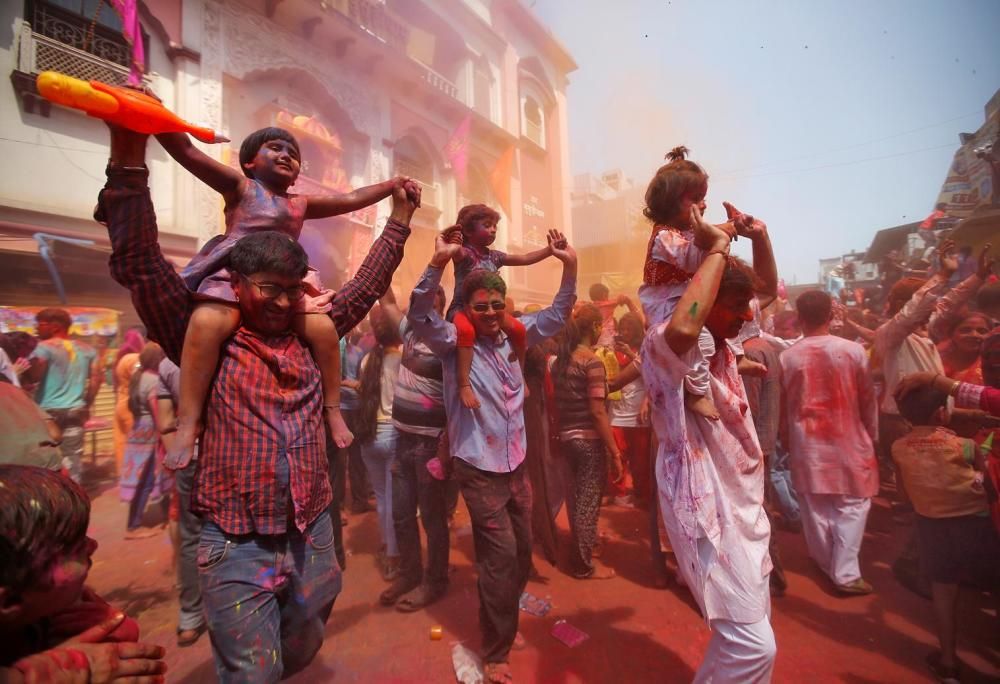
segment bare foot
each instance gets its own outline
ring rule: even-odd
[[[347,426],[340,409],[328,408],[324,410],[329,429],[334,442],[338,448],[346,448],[350,446],[353,441],[354,437]]]
[[[605,580],[615,578],[616,574],[615,570],[600,563],[592,560],[593,570],[588,574],[575,576],[577,579],[600,580]]]
[[[137,528],[134,530],[130,530],[125,533],[124,538],[127,540],[142,539],[152,537],[160,533],[163,529],[153,528]]]
[[[739,374],[746,375],[753,377],[764,377],[768,371],[767,367],[763,364],[743,357],[739,361],[737,365]]]
[[[462,386],[459,391],[461,403],[467,408],[472,409],[480,409],[480,403],[474,392],[473,392],[471,387],[467,386]]]
[[[505,684],[513,681],[513,677],[508,663],[486,663],[484,666],[485,681],[489,684]]]
[[[687,408],[696,414],[711,420],[716,421],[721,418],[713,402],[707,396],[685,393],[685,403]]]

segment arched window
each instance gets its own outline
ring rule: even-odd
[[[544,112],[536,99],[529,95],[524,97],[523,101],[522,112],[523,125],[522,132],[524,136],[536,144],[541,147],[545,147],[545,129]]]
[[[405,175],[413,178],[422,184],[422,203],[430,208],[442,209],[443,198],[437,179],[434,162],[426,147],[413,135],[405,135],[394,144],[394,171],[396,175]]]

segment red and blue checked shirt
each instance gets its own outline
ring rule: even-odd
[[[191,508],[231,534],[284,534],[292,522],[302,531],[329,505],[331,498],[322,416],[322,394],[319,371],[306,347],[292,334],[266,338],[242,327],[223,346],[220,365],[207,399],[205,431],[202,437]],[[97,217],[107,224],[113,251],[109,262],[113,279],[130,290],[134,307],[147,328],[149,338],[159,343],[172,361],[179,362],[186,327],[193,305],[189,290],[159,249],[156,221],[144,170],[108,169],[108,183],[100,194]],[[392,274],[401,260],[410,228],[390,219],[355,276],[334,297],[330,314],[340,335],[346,334],[360,321],[389,286]]]

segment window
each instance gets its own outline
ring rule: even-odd
[[[435,172],[433,163],[429,155],[419,142],[413,136],[407,135],[400,139],[394,147],[394,169],[396,174],[408,176],[420,182],[422,186],[422,202],[431,207],[440,208],[441,197],[435,179]]]
[[[529,96],[524,98],[523,111],[524,128],[523,135],[536,144],[541,147],[545,147],[544,126],[544,118],[542,110],[536,100]]]
[[[478,62],[474,65],[473,82],[473,103],[475,111],[488,119],[492,119],[492,82],[493,80],[488,63]]]
[[[29,0],[26,13],[34,33],[85,52],[107,61],[126,67],[130,66],[131,50],[121,33],[122,27],[121,19],[107,0]],[[53,69],[76,75],[67,69],[68,65],[48,64],[42,62],[37,70]],[[143,32],[144,46],[148,55],[148,36]]]

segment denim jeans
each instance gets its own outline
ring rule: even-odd
[[[199,584],[197,554],[202,528],[202,520],[191,511],[191,493],[197,462],[193,460],[183,469],[176,471],[175,478],[176,492],[179,499],[179,526],[180,548],[178,555],[178,582],[180,586],[179,601],[180,607],[178,625],[178,631],[196,629],[205,623],[204,609]]]
[[[393,520],[393,503],[391,465],[395,458],[398,432],[391,422],[380,422],[377,426],[375,437],[361,446],[362,455],[376,498],[376,504],[382,540],[386,548],[386,555],[392,557],[399,554]]]
[[[436,456],[440,437],[430,437],[399,430],[396,457],[391,469],[392,477],[393,519],[400,556],[400,577],[416,585],[424,580],[417,512],[419,507],[420,517],[427,539],[427,583],[433,591],[443,591],[448,583],[448,565],[450,542],[447,521],[447,481],[439,481],[432,477],[426,467],[427,462]]]
[[[342,584],[342,575],[334,554],[333,528],[328,512],[323,511],[302,534],[293,526],[285,535],[229,535],[211,521],[205,521],[198,550],[198,567],[217,674],[220,682],[273,682],[300,670],[309,664],[322,645],[325,625]]]

